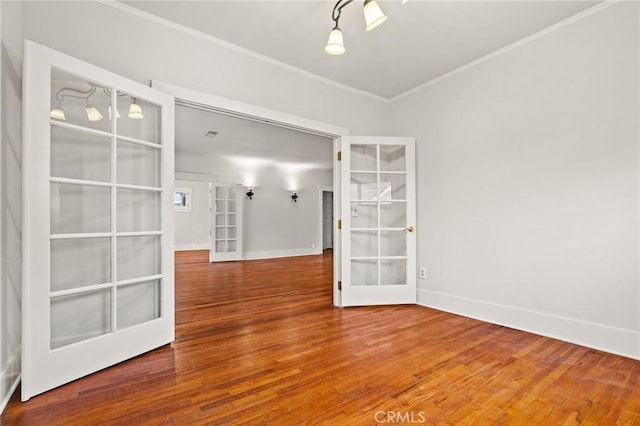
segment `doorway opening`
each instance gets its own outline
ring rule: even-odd
[[[188,209],[176,207],[176,250],[210,250],[211,262],[278,258],[323,254],[323,222],[316,219],[318,212],[322,215],[323,201],[315,195],[321,190],[333,191],[333,164],[332,141],[326,137],[307,133],[188,106],[177,105],[175,109],[176,165],[176,187],[191,195]],[[329,223],[328,232],[333,232]]]
[[[322,245],[323,250],[333,250],[334,240],[333,230],[334,226],[333,205],[333,191],[323,190],[322,193],[322,236],[323,234]]]
[[[290,114],[217,96],[207,93],[182,87],[159,81],[152,81],[152,86],[166,93],[173,95],[176,100],[176,105],[186,105],[197,108],[246,119],[250,121],[256,121],[332,139],[333,161],[337,158],[339,147],[339,137],[349,134],[349,130],[343,127],[321,122]],[[341,250],[336,237],[337,230],[334,226],[333,273],[333,305],[342,307],[341,294],[338,284],[338,278],[341,274],[340,263]],[[333,167],[333,187],[339,191],[336,186],[340,182],[339,167]],[[339,216],[340,202],[334,202],[334,217]]]

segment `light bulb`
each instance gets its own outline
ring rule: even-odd
[[[50,118],[66,121],[66,119],[65,112],[61,109],[60,105],[57,105],[56,108],[52,109],[50,112]]]
[[[329,37],[328,42],[325,48],[325,52],[331,55],[341,55],[345,53],[345,49],[343,41],[343,36],[340,29],[337,25],[330,33]]]
[[[386,21],[387,17],[382,11],[378,5],[375,0],[365,0],[364,7],[363,9],[365,18],[366,27],[366,31],[370,31]]]
[[[99,121],[103,119],[103,116],[97,108],[93,106],[87,106],[86,109],[86,113],[89,121],[94,122],[95,122]]]
[[[141,106],[140,105],[136,103],[136,99],[134,98],[130,106],[128,116],[130,119],[139,120],[144,118],[144,117]]]

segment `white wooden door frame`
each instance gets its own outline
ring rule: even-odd
[[[212,111],[300,131],[333,139],[333,156],[334,160],[333,175],[333,187],[339,189],[339,183],[340,173],[336,158],[339,150],[339,138],[350,134],[349,129],[340,126],[309,119],[291,114],[218,96],[207,93],[160,81],[154,79],[150,86],[173,96],[178,104],[208,109]],[[338,231],[335,226],[340,213],[340,205],[334,191],[334,249],[333,304],[338,307],[342,307],[341,292],[338,285],[340,274],[340,252]]]

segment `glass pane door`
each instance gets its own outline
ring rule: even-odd
[[[343,305],[406,303],[415,303],[415,275],[412,266],[415,262],[415,238],[413,232],[415,217],[415,198],[413,189],[413,138],[369,138],[349,137],[342,140],[342,184],[343,258]]]
[[[169,342],[173,339],[173,247],[172,220],[173,138],[172,134],[173,102],[171,97],[29,41],[26,46],[27,70],[25,154],[25,225],[29,230],[25,238],[25,261],[29,268],[23,307],[26,314],[23,359],[23,399]]]
[[[238,185],[219,185],[217,184],[212,186],[212,219],[210,261],[229,261],[242,259],[242,225],[243,221],[242,214],[242,186]]]

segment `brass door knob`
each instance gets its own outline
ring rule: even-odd
[[[408,226],[407,229],[408,232],[412,232],[414,231],[414,227],[412,226]]]

